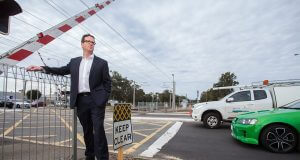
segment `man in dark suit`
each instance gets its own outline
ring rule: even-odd
[[[108,150],[107,141],[104,128],[105,106],[110,94],[111,90],[111,79],[109,73],[108,65],[106,61],[98,57],[93,54],[95,42],[95,37],[89,34],[87,34],[82,37],[81,41],[81,45],[83,49],[83,56],[81,57],[72,58],[69,63],[65,66],[57,68],[53,67],[43,66],[31,66],[27,67],[27,71],[43,71],[48,74],[64,75],[71,74],[71,86],[70,107],[73,108],[77,105],[77,115],[83,128],[84,134],[84,139],[86,146],[86,152],[85,150],[86,159],[88,160],[97,158],[99,160],[105,160],[109,159],[109,155]]]

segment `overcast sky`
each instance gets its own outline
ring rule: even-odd
[[[81,56],[80,39],[83,34],[88,33],[94,34],[97,40],[95,55],[107,60],[111,70],[117,71],[129,79],[138,82],[146,92],[160,92],[168,87],[171,89],[172,73],[175,77],[177,94],[186,95],[190,98],[195,99],[197,90],[201,92],[210,88],[218,79],[222,73],[229,72],[235,73],[240,84],[247,84],[267,79],[271,80],[300,79],[300,56],[293,56],[300,53],[300,0],[180,0],[116,0],[110,6],[98,12],[98,15],[117,31],[139,51],[138,52],[111,29],[98,16],[93,16],[68,32],[49,44],[40,51],[48,66],[66,65],[72,57]],[[86,9],[80,0],[53,0],[48,2],[40,0],[16,0],[25,11],[11,19],[11,25],[10,36],[0,36],[0,53],[3,53],[43,31]],[[36,52],[18,64],[20,66],[27,66],[30,64],[43,65]],[[103,2],[94,0],[84,1],[90,6]],[[59,6],[60,13],[52,7],[48,3]],[[36,27],[25,24],[22,20]]]

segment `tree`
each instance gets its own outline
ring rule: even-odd
[[[30,90],[26,92],[26,95],[27,99],[36,100],[40,98],[42,94],[41,93],[39,90]]]
[[[170,96],[171,92],[170,94],[169,90],[164,90],[163,92],[159,94],[159,98],[161,102],[169,102],[170,100]]]
[[[111,80],[112,78],[112,83],[111,94],[110,98],[114,100],[118,100],[120,102],[132,103],[133,101],[133,91],[135,87],[135,100],[137,105],[137,102],[152,102],[152,100],[156,102],[156,101],[163,102],[169,102],[170,93],[169,90],[165,90],[161,93],[150,93],[146,94],[142,88],[138,85],[133,82],[135,81],[129,80],[127,78],[122,77],[122,75],[115,71],[114,72],[113,70]],[[177,104],[179,99],[183,99],[185,97],[180,97],[176,94],[176,102]]]
[[[220,99],[224,97],[230,93],[233,92],[233,89],[215,90],[214,90],[211,88],[206,91],[202,92],[200,100],[200,102],[211,101],[215,101]],[[234,86],[239,84],[239,82],[235,80],[237,79],[237,78],[235,74],[230,72],[225,72],[227,73],[223,73],[219,79],[219,81],[218,82],[213,84],[213,87],[217,87]]]

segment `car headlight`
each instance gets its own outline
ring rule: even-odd
[[[252,125],[256,124],[257,120],[258,119],[250,118],[240,118],[242,119],[238,119],[238,123],[241,124],[250,125],[248,124]]]

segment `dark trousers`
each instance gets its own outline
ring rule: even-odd
[[[97,160],[108,160],[109,158],[108,147],[104,127],[105,107],[101,106],[96,106],[91,96],[89,95],[87,96],[78,96],[77,99],[77,115],[83,128],[85,145],[86,145],[86,152],[85,150],[86,159],[94,159],[96,155]]]

